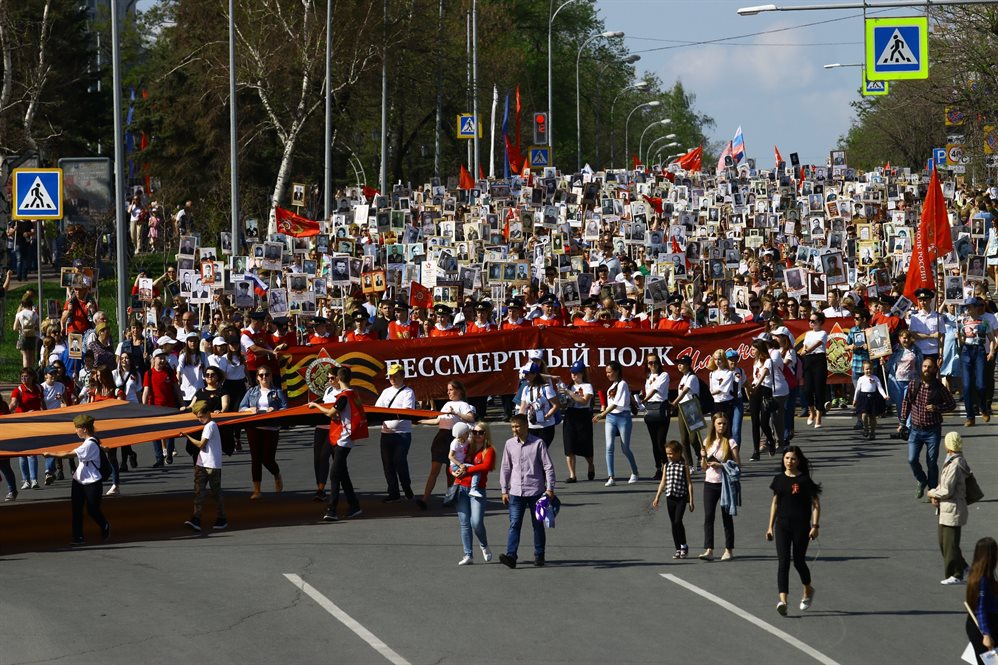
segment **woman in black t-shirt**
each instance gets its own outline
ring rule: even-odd
[[[799,446],[789,446],[783,454],[783,471],[775,476],[770,486],[774,493],[766,536],[767,540],[775,540],[778,557],[778,584],[779,600],[776,611],[782,616],[786,616],[791,556],[804,588],[800,609],[807,610],[813,601],[814,589],[811,585],[811,576],[806,561],[807,542],[818,537],[821,486],[811,479],[808,461]]]

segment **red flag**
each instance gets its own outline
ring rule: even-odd
[[[459,188],[467,190],[475,188],[475,182],[467,168],[462,163],[459,176]]]
[[[410,307],[428,308],[432,306],[432,293],[430,289],[413,280],[410,285],[410,290],[409,303]]]
[[[480,163],[479,168],[479,180],[485,180],[485,176],[483,168]]]
[[[798,192],[800,192],[802,188],[805,178],[805,170],[802,164],[799,171],[799,177],[797,187]]]
[[[938,176],[937,171],[933,169],[928,191],[923,207],[919,228],[919,232],[923,226],[927,227],[927,249],[935,260],[953,251],[952,235],[945,201]]]
[[[276,221],[276,229],[278,233],[295,237],[306,237],[315,236],[320,233],[320,227],[319,222],[307,219],[293,212],[275,205]]]
[[[774,145],[774,153],[776,164],[774,165],[778,168],[783,159],[777,146]]]
[[[663,210],[663,199],[660,197],[652,197],[644,194],[644,199],[649,202],[658,214],[662,214]]]
[[[379,190],[373,187],[367,185],[363,185],[362,189],[364,197],[369,200],[373,200],[376,196],[380,194]]]
[[[671,249],[672,253],[683,253],[683,251],[680,247],[676,239],[673,235],[670,239],[671,241]]]
[[[637,155],[632,154],[633,169],[636,171],[640,165],[640,161]]]
[[[505,139],[505,143],[506,151],[511,173],[515,175],[520,175],[522,172],[522,167],[524,160],[520,152],[518,147],[512,144],[508,136]]]
[[[516,153],[520,155],[521,145],[521,128],[520,124],[521,102],[520,89],[517,85],[515,93],[515,101],[516,123],[515,132],[516,130]],[[517,159],[517,163],[521,162]]]
[[[683,170],[697,172],[701,170],[702,166],[702,146],[698,146],[698,147],[690,151],[676,160],[676,162]]]
[[[905,297],[914,302],[916,300],[915,293],[919,288],[935,289],[934,276],[935,265],[929,254],[929,230],[930,224],[925,223],[923,211],[923,221],[919,226],[913,245],[911,259],[908,270],[904,293]],[[932,196],[930,188],[930,197]]]

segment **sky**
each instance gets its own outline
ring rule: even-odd
[[[770,12],[752,16],[738,16],[738,7],[766,4],[766,0],[595,0],[607,30],[625,31],[624,44],[628,51],[642,56],[635,65],[639,78],[645,71],[656,75],[667,89],[677,78],[696,99],[695,109],[714,118],[717,125],[707,133],[712,140],[728,142],[740,124],[743,130],[748,157],[755,157],[761,167],[772,167],[774,144],[788,162],[790,153],[798,152],[802,163],[823,164],[840,137],[848,131],[853,114],[850,102],[858,99],[862,73],[859,67],[824,70],[825,63],[859,64],[863,58],[864,27],[861,10]],[[697,42],[743,36],[720,43],[703,45],[679,45],[678,40]],[[815,4],[815,0],[787,0],[776,4]],[[918,15],[917,10],[888,13],[881,11],[877,15]]]

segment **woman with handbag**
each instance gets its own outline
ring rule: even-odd
[[[617,360],[611,360],[605,368],[606,375],[611,385],[607,390],[605,408],[592,418],[594,423],[605,417],[605,443],[608,478],[604,486],[610,487],[615,485],[614,472],[614,443],[617,436],[621,438],[621,448],[629,463],[632,473],[627,483],[632,484],[639,482],[637,465],[630,447],[630,443],[633,421],[631,391],[623,377],[623,367]]]
[[[528,416],[529,429],[531,434],[540,438],[544,441],[545,446],[549,448],[554,439],[556,419],[555,415],[559,409],[557,394],[548,375],[542,373],[542,367],[535,362],[531,364],[526,373],[527,386],[522,392],[519,408],[519,412]]]
[[[667,463],[665,449],[671,417],[670,406],[668,396],[670,379],[662,364],[660,357],[655,353],[648,353],[646,361],[646,378],[643,397],[647,409],[644,420],[650,436],[655,467],[654,480],[659,481],[662,477],[663,469]]]
[[[945,436],[944,443],[947,453],[937,486],[928,490],[928,495],[932,504],[938,510],[938,536],[940,549],[943,557],[945,578],[940,582],[944,585],[956,585],[965,583],[964,576],[968,566],[960,550],[961,529],[968,519],[967,487],[968,477],[973,474],[962,453],[962,438],[958,432],[950,432]]]
[[[565,453],[569,474],[566,483],[577,483],[576,470],[576,456],[584,457],[588,464],[587,480],[595,479],[592,410],[594,390],[588,376],[588,370],[584,362],[576,361],[571,367],[572,385],[569,387],[559,383],[562,396],[568,400],[569,405],[565,412],[563,435]]]
[[[998,543],[992,537],[984,537],[976,543],[973,560],[967,582],[965,605],[969,614],[966,620],[966,632],[975,652],[977,665],[984,665],[981,655],[989,650],[993,652],[998,644],[998,578],[996,578],[996,567],[998,567]]]

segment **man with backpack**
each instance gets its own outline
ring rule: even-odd
[[[110,533],[110,525],[102,513],[100,504],[103,491],[103,481],[111,475],[111,465],[98,440],[95,436],[95,422],[92,416],[82,414],[75,417],[73,421],[77,434],[84,442],[73,451],[60,453],[46,453],[44,457],[63,458],[77,457],[79,462],[73,476],[71,495],[72,517],[72,545],[81,545],[85,542],[83,534],[83,510],[85,505],[88,513],[101,529],[102,540],[106,540]]]

